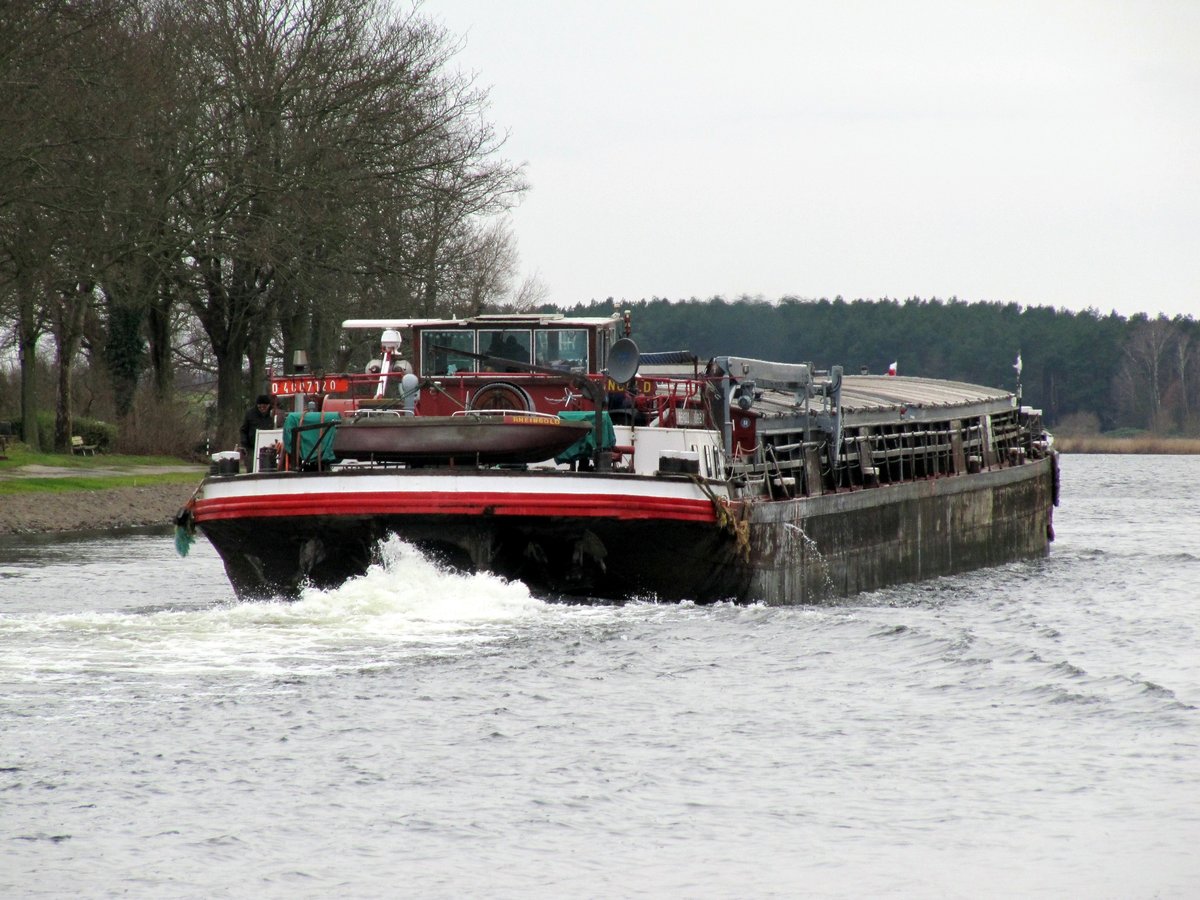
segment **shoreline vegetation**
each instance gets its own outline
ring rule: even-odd
[[[1148,454],[1181,455],[1200,454],[1200,438],[1174,437],[1164,437],[1151,435],[1121,436],[1112,436],[1100,434],[1080,435],[1062,435],[1055,433],[1054,438],[1054,448],[1064,454]]]
[[[84,457],[28,453],[21,444],[15,444],[0,459],[0,536],[102,531],[139,527],[170,526],[176,512],[190,497],[206,472],[205,467],[191,461],[160,457],[107,456]],[[1200,439],[1150,436],[1109,436],[1094,434],[1055,436],[1055,448],[1064,454],[1200,454]]]

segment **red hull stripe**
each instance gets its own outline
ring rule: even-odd
[[[715,521],[713,505],[705,500],[655,497],[567,494],[535,495],[517,495],[509,493],[364,492],[348,494],[337,493],[219,498],[197,501],[193,510],[197,522],[238,518],[388,515],[474,515],[601,518],[624,520],[658,519],[710,523]]]

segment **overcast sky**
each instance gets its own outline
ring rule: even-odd
[[[539,274],[554,302],[662,297],[941,297],[1136,312],[1200,315],[1200,0],[889,2],[754,0],[720,3],[644,0],[426,0],[421,11],[466,41],[457,62],[491,90],[492,122],[510,133],[505,155],[526,165],[532,189],[513,217],[524,274]]]

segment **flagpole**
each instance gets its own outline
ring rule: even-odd
[[[1022,377],[1023,363],[1020,349],[1019,347],[1014,368],[1017,374],[1016,385],[1016,396],[1019,406],[1023,396],[1022,387]]]

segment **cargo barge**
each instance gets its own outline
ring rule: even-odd
[[[306,585],[330,587],[366,571],[384,538],[394,533],[447,565],[520,579],[541,596],[581,601],[668,600],[805,603],[1047,554],[1053,535],[1052,512],[1057,500],[1057,459],[1039,415],[1009,391],[927,378],[843,374],[842,369],[729,356],[700,360],[686,352],[640,353],[629,337],[629,319],[506,315],[454,320],[350,320],[345,327],[382,331],[381,352],[362,375],[272,378],[272,391],[290,408],[277,429],[260,432],[246,473],[215,465],[176,524],[203,532],[218,551],[239,597],[295,596]]]

